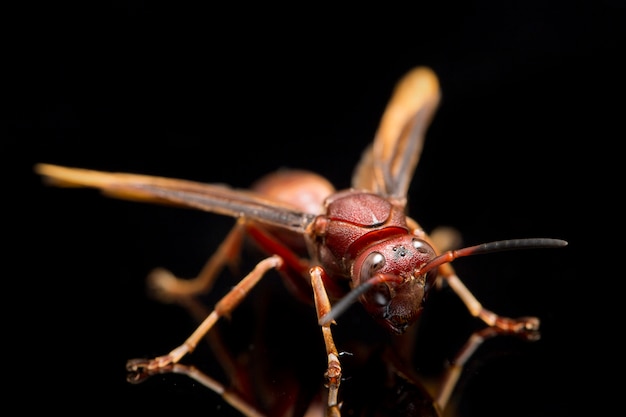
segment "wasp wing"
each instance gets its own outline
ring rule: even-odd
[[[360,189],[369,190],[394,200],[399,204],[405,205],[407,192],[421,153],[425,134],[440,100],[440,90],[438,80],[433,71],[425,67],[417,67],[406,74],[397,84],[382,117],[373,142],[365,151],[352,176],[352,187]]]
[[[234,189],[224,185],[202,183],[186,180],[134,174],[97,171],[46,164],[37,164],[34,170],[48,182],[56,186],[75,187],[87,187],[99,189],[107,195],[116,198],[185,207],[235,217],[243,217],[303,234],[315,216],[301,211],[284,203],[266,199],[251,191]]]

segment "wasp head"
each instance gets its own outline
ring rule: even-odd
[[[418,270],[436,256],[434,249],[426,242],[411,236],[404,236],[378,242],[366,248],[356,257],[353,268],[353,288],[364,285],[372,287],[360,295],[359,299],[366,310],[373,318],[393,333],[400,334],[404,333],[408,327],[416,321],[422,311],[424,302],[429,290],[432,286],[437,274],[436,269],[422,274]]]

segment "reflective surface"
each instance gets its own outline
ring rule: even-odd
[[[125,8],[96,11],[98,22],[82,21],[70,37],[46,35],[37,46],[46,51],[18,75],[27,82],[6,117],[12,130],[2,155],[14,181],[8,186],[9,196],[27,196],[24,203],[9,204],[7,299],[17,300],[10,310],[5,345],[13,351],[9,360],[16,390],[27,393],[26,409],[44,399],[49,410],[68,411],[102,410],[152,413],[176,408],[178,414],[238,415],[207,389],[180,375],[157,376],[139,385],[127,384],[124,363],[130,358],[162,354],[181,343],[196,325],[182,309],[157,303],[146,296],[144,278],[153,267],[165,266],[182,276],[193,276],[229,229],[232,219],[191,211],[105,199],[93,191],[45,188],[31,171],[32,163],[41,162],[170,176],[246,187],[259,176],[282,165],[310,169],[326,176],[339,187],[346,186],[362,150],[369,142],[397,75],[419,62],[431,65],[441,78],[444,99],[431,128],[409,197],[410,213],[428,229],[444,223],[460,229],[467,244],[514,237],[546,236],[567,239],[571,245],[564,251],[524,251],[458,260],[454,267],[486,307],[508,316],[535,315],[542,319],[542,340],[531,344],[509,339],[492,340],[481,349],[463,377],[458,406],[461,415],[582,416],[580,400],[591,399],[585,376],[591,369],[580,338],[596,337],[592,327],[596,296],[580,289],[589,287],[588,252],[591,235],[602,253],[609,248],[591,230],[611,221],[611,194],[598,199],[592,185],[581,187],[582,179],[599,174],[598,183],[615,177],[588,168],[603,137],[611,137],[616,109],[605,104],[604,95],[616,90],[617,54],[624,36],[612,36],[609,24],[584,32],[585,13],[563,21],[557,8],[546,14],[471,12],[463,19],[433,5],[417,21],[404,16],[400,39],[380,30],[357,34],[373,25],[364,23],[347,38],[335,38],[341,22],[334,22],[327,38],[286,44],[284,38],[320,30],[294,22],[275,36],[261,36],[263,27],[233,47],[219,40],[231,36],[200,17],[205,12],[155,10],[129,5]],[[253,331],[261,327],[274,335],[265,342],[270,353],[282,349],[286,370],[297,371],[295,386],[320,386],[324,363],[321,335],[307,309],[287,299],[275,275],[258,290],[268,296],[252,298],[224,327],[231,348],[257,353]],[[445,290],[429,300],[417,341],[416,363],[421,374],[434,378],[477,324],[453,295]],[[203,347],[191,358],[218,379],[222,375]],[[354,378],[345,381],[346,392],[360,386],[363,368],[347,357]],[[368,339],[367,323],[345,329],[344,340]],[[605,202],[601,218],[580,209],[581,200]],[[271,321],[257,314],[265,301],[285,312],[271,310]],[[155,17],[172,19],[167,32]],[[88,49],[74,43],[82,37],[90,40]],[[615,12],[606,22],[620,21],[620,12]],[[571,144],[583,140],[585,151]],[[222,289],[233,285],[225,278]]]

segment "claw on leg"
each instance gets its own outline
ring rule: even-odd
[[[523,317],[515,319],[499,316],[494,314],[495,318],[493,326],[497,328],[504,333],[517,335],[529,341],[536,341],[540,339],[539,326],[540,328],[540,320],[536,317]]]

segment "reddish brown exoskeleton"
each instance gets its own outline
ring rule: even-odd
[[[407,190],[420,156],[425,133],[440,99],[438,80],[431,70],[420,67],[409,72],[398,84],[384,113],[373,143],[364,153],[354,173],[350,189],[337,191],[327,180],[314,173],[294,170],[281,170],[260,180],[249,190],[238,190],[223,186],[176,179],[121,173],[110,173],[42,164],[36,166],[36,171],[57,185],[95,187],[114,197],[188,207],[234,217],[238,222],[198,276],[191,280],[178,278],[163,269],[155,270],[150,277],[150,284],[163,299],[180,300],[208,291],[222,267],[236,258],[244,237],[250,237],[269,255],[219,301],[196,330],[184,343],[165,355],[150,359],[133,359],[126,364],[134,378],[141,379],[152,374],[165,371],[186,373],[217,392],[244,415],[257,416],[275,411],[260,410],[213,379],[179,362],[192,351],[221,317],[229,315],[269,270],[278,269],[294,295],[315,306],[325,345],[328,366],[325,374],[328,390],[322,407],[328,415],[339,416],[341,412],[340,385],[342,377],[342,366],[330,326],[357,299],[375,321],[394,334],[402,335],[417,320],[430,290],[439,282],[444,281],[458,294],[472,315],[483,320],[489,326],[473,335],[459,354],[429,413],[438,414],[445,407],[463,364],[484,338],[499,334],[512,334],[531,339],[538,337],[539,320],[534,317],[514,319],[500,316],[484,308],[458,278],[450,262],[459,257],[502,250],[566,246],[566,241],[545,238],[508,240],[483,244],[456,250],[447,250],[435,236],[429,236],[406,212]]]

